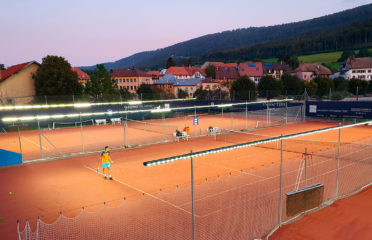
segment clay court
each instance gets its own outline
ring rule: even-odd
[[[17,237],[17,220],[20,220],[20,232],[25,228],[26,218],[35,232],[38,216],[41,220],[38,235],[39,239],[46,239],[61,236],[65,239],[78,239],[87,236],[91,238],[128,239],[192,239],[190,177],[190,161],[184,160],[145,168],[142,162],[189,153],[191,149],[195,152],[257,140],[264,137],[271,137],[309,131],[339,125],[334,122],[305,122],[252,130],[244,133],[233,133],[214,136],[202,136],[178,142],[172,141],[127,149],[122,148],[112,151],[114,181],[103,180],[102,175],[96,176],[98,153],[53,161],[39,162],[1,169],[0,180],[7,183],[2,185],[0,198],[4,207],[0,211],[0,216],[4,219],[0,224],[0,233],[10,239]],[[280,147],[277,142],[194,158],[195,200],[195,222],[197,239],[246,239],[246,236],[263,237],[271,231],[278,221],[279,203]],[[298,174],[299,165],[304,149],[313,154],[309,167],[308,184],[322,182],[325,186],[324,201],[334,198],[338,130],[304,136],[299,139],[284,141],[283,193],[293,190]],[[372,130],[370,125],[342,129],[342,152],[345,157],[340,159],[340,196],[360,187],[367,181],[371,182],[370,149]],[[123,128],[119,125],[109,126],[92,126],[84,128],[84,134],[91,137],[92,151],[99,146],[109,145],[120,146],[123,142]],[[46,130],[44,134],[58,147],[69,153],[77,151],[75,145],[80,133],[79,129]],[[164,135],[132,128],[128,124],[128,133],[131,144],[140,144],[151,138],[154,142],[163,140]],[[40,150],[36,131],[29,131],[22,139],[22,151],[27,156],[36,156]],[[191,127],[190,135],[194,132],[204,135],[208,125],[231,127],[231,118],[223,122],[220,117],[215,119],[211,116],[201,116],[198,128]],[[168,124],[182,128],[185,124],[192,126],[192,118],[179,118]],[[11,144],[19,137],[15,135],[1,139],[1,143],[8,142],[9,150],[16,150],[16,144]],[[235,117],[234,122],[236,126],[249,124],[254,129],[257,125],[257,118],[249,122]],[[23,239],[34,239],[35,236],[25,236],[21,234]],[[108,224],[104,229],[99,225],[102,221]],[[304,185],[303,174],[298,184]],[[44,145],[52,152],[53,146]],[[283,215],[283,221],[290,219]],[[102,135],[111,136],[102,139]],[[347,155],[353,151],[353,157]],[[285,201],[281,207],[285,209]],[[354,184],[349,184],[351,178]]]

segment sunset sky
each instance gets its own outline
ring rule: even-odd
[[[63,0],[58,1],[42,0],[0,0],[0,62],[8,66],[32,60],[41,62],[41,58],[49,54],[63,56],[74,66],[92,65],[103,62],[114,61],[138,52],[160,48],[207,34],[252,26],[265,26],[298,21],[317,17],[366,4],[371,1],[364,0],[314,0],[310,1],[296,0],[267,0],[263,1],[241,0],[224,1],[220,0],[189,0],[185,1],[157,0],[142,1],[110,0],[101,1],[95,0]]]

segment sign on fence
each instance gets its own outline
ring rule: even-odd
[[[194,116],[193,126],[194,125],[198,125],[198,116]]]
[[[313,117],[319,117],[340,118],[351,118],[368,119],[372,119],[372,101],[306,101],[306,116]]]

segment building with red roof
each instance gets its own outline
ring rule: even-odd
[[[0,71],[0,103],[7,104],[24,104],[30,102],[34,98],[28,98],[35,96],[34,80],[32,79],[32,75],[35,74],[40,65],[40,64],[35,61],[31,61],[8,67],[7,69]]]
[[[111,76],[117,83],[119,89],[126,89],[130,92],[135,94],[140,85],[145,84],[153,84],[152,77],[145,72],[142,71],[134,68],[127,69],[125,68],[121,68],[119,69],[115,69],[110,71]]]
[[[86,82],[89,81],[90,81],[90,76],[86,73],[78,68],[74,68],[74,67],[70,69],[78,74],[78,79],[79,83],[80,83],[85,86]]]
[[[161,71],[147,71],[147,74],[152,77],[153,82],[155,82],[159,80],[161,76],[162,77],[163,75],[159,72]]]
[[[205,77],[205,73],[204,70],[198,67],[190,67],[178,66],[174,66],[172,67],[171,67],[166,70],[166,74],[170,74],[174,76],[178,79],[197,78],[203,78]]]
[[[329,78],[332,73],[331,70],[324,66],[318,63],[301,63],[298,68],[297,67],[294,71],[294,74],[300,79],[306,81],[310,81],[315,78],[318,77],[322,77]]]
[[[263,66],[261,62],[254,62],[250,63],[240,63],[238,67],[239,75],[242,76],[247,76],[257,84],[263,75]]]
[[[213,65],[217,70],[217,68],[230,67],[236,67],[237,65],[237,63],[232,63],[216,62],[208,62],[208,61],[204,63],[201,67],[202,69],[206,69],[208,66]]]

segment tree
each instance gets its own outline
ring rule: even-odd
[[[192,66],[193,64],[193,60],[190,56],[190,58],[188,58],[187,62],[188,66]]]
[[[368,86],[368,92],[371,93],[372,93],[372,80],[370,80]]]
[[[355,56],[358,57],[370,57],[372,54],[370,53],[368,48],[364,48],[360,50],[359,53]]]
[[[255,100],[256,98],[256,94],[257,88],[256,90],[256,85],[249,77],[245,76],[242,76],[237,79],[233,81],[231,88],[231,95],[234,99],[239,100]]]
[[[180,89],[179,88],[177,94],[178,98],[187,98],[189,95],[187,91]]]
[[[136,94],[129,92],[129,90],[127,88],[123,88],[119,90],[120,92],[121,99],[124,101],[135,99],[136,95]]]
[[[355,95],[360,94],[362,95],[367,93],[368,91],[368,83],[367,81],[353,78],[349,82],[348,88],[349,92]]]
[[[0,64],[0,70],[5,70],[5,65],[4,64]]]
[[[167,69],[173,66],[175,66],[174,62],[172,57],[169,57],[167,60],[166,67]]]
[[[297,56],[281,56],[283,57],[279,57],[279,61],[282,61],[289,65],[292,69],[294,69],[298,67],[299,65],[299,61]]]
[[[205,70],[206,76],[211,78],[215,79],[216,75],[216,69],[214,65],[210,64],[210,66],[209,64]]]
[[[95,71],[91,73],[91,80],[86,83],[84,91],[87,94],[95,98],[97,97],[101,100],[114,100],[119,98],[119,92],[117,84],[115,80],[110,78],[111,77],[110,73],[106,70],[103,64],[98,64],[100,65],[96,65],[96,69]]]
[[[337,91],[347,91],[348,87],[348,80],[346,80],[346,79],[342,77],[338,77],[333,79],[334,86],[334,90]]]
[[[304,83],[304,87],[306,91],[309,96],[314,96],[316,93],[318,86],[318,85],[315,81],[311,80],[312,81],[305,81]]]
[[[50,95],[78,95],[82,93],[82,85],[78,81],[78,76],[76,72],[72,71],[71,66],[63,57],[56,56],[52,56],[48,55],[42,59],[42,63],[36,72],[32,77],[34,81],[35,90],[37,96]]]
[[[265,97],[268,99],[270,99],[279,96],[281,92],[282,87],[281,82],[272,76],[268,75],[266,75],[261,78],[258,84],[258,92],[260,97]]]
[[[347,50],[343,51],[343,52],[341,56],[338,60],[338,62],[343,62],[349,58],[350,57],[354,56],[355,54],[353,50]]]
[[[334,89],[334,85],[332,80],[328,78],[321,77],[317,77],[312,80],[316,83],[317,83],[317,88],[315,93],[320,100],[324,95],[331,93],[329,91]]]
[[[283,93],[283,94],[288,95],[298,95],[303,93],[304,83],[304,82],[300,80],[297,76],[291,75],[287,73],[284,73],[281,78],[280,80],[282,85]]]

